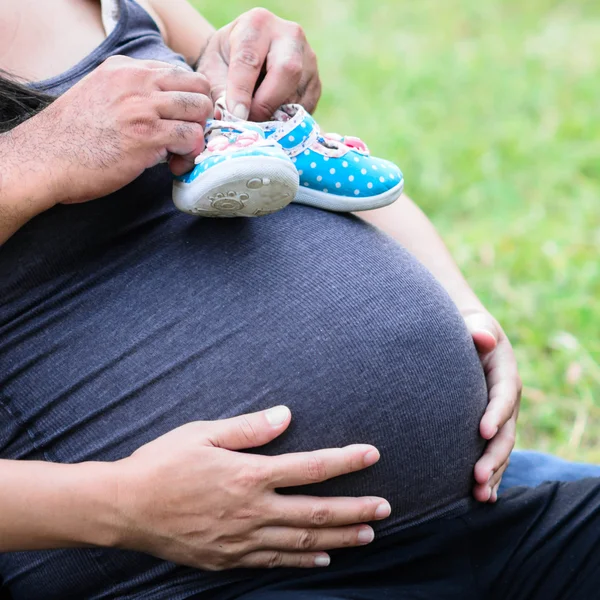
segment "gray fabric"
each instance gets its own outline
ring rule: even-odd
[[[262,451],[270,454],[363,442],[376,444],[383,454],[380,463],[369,471],[340,478],[305,491],[327,495],[382,495],[391,501],[394,516],[375,528],[381,536],[442,515],[465,512],[469,504],[473,465],[484,447],[477,430],[487,397],[479,360],[459,314],[445,292],[419,263],[395,243],[357,219],[296,206],[269,217],[252,220],[201,220],[176,212],[170,199],[171,179],[166,167],[159,165],[116,194],[90,203],[57,207],[33,220],[0,249],[0,457],[15,459],[42,459],[61,462],[118,459],[170,429],[191,420],[223,418],[285,402],[295,416],[290,431]],[[0,555],[0,574],[17,600],[133,597],[177,599],[227,581],[248,577],[248,572],[206,573],[180,567],[132,552],[85,549]],[[104,51],[168,59],[151,18],[133,2],[127,0],[119,23]],[[91,61],[52,83],[51,91],[60,92],[104,57],[97,54]]]

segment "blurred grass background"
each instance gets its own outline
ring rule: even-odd
[[[483,3],[476,0],[380,0],[371,3],[364,0],[264,0],[262,5],[278,15],[301,23],[319,58],[324,91],[317,117],[324,129],[361,136],[374,153],[398,162],[406,175],[406,190],[435,223],[475,290],[504,327],[516,348],[525,387],[520,419],[519,446],[555,452],[568,458],[600,462],[600,91],[600,3],[596,0],[489,0]],[[202,13],[219,28],[256,4],[250,0],[193,0]]]

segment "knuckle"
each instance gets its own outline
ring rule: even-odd
[[[297,541],[297,548],[301,550],[309,550],[314,548],[317,544],[319,538],[317,533],[313,530],[304,530],[300,532]]]
[[[179,123],[175,126],[174,133],[174,138],[181,140],[187,140],[191,138],[196,134],[197,128],[194,123]]]
[[[308,459],[306,467],[306,476],[309,481],[320,481],[326,478],[327,470],[323,459],[317,456],[313,456]]]
[[[364,503],[363,503],[357,514],[357,520],[362,522],[372,520],[375,516],[375,512],[379,503],[372,500],[370,500]]]
[[[361,544],[358,538],[359,532],[355,530],[356,531],[345,531],[342,535],[341,543],[343,547],[350,547],[355,546]]]
[[[241,482],[243,487],[251,489],[258,487],[264,486],[270,482],[271,478],[271,474],[268,466],[255,464],[256,465],[246,465],[241,475]]]
[[[299,40],[305,40],[305,34],[304,30],[302,26],[295,22],[289,22],[288,29],[291,36],[292,37]]]
[[[331,523],[333,519],[333,512],[330,507],[323,505],[313,507],[310,517],[310,524],[317,526],[322,526],[327,525]]]
[[[168,73],[169,75],[173,77],[180,77],[183,75],[188,75],[189,71],[186,69],[182,67],[174,65],[167,67]]]
[[[282,566],[284,560],[283,553],[278,551],[273,551],[267,555],[265,565],[268,568],[276,568]]]
[[[130,132],[133,137],[145,139],[149,138],[155,135],[157,131],[158,125],[157,120],[150,118],[139,118],[134,120],[130,124]]]
[[[201,106],[200,97],[194,94],[181,93],[177,93],[174,97],[174,103],[179,107],[186,113],[192,110],[198,110]]]
[[[264,25],[267,21],[274,17],[275,15],[267,9],[263,7],[256,7],[252,9],[247,13],[249,18],[253,25],[258,26]]]
[[[299,78],[303,72],[303,62],[301,57],[296,56],[288,59],[282,66],[283,71],[284,70],[287,75],[295,78]]]
[[[114,67],[126,65],[130,64],[132,60],[131,58],[121,55],[113,55],[105,59],[101,66],[105,68],[110,67]]]
[[[258,71],[262,65],[261,59],[257,52],[251,48],[247,47],[241,47],[232,58],[231,65],[234,69],[240,67]]]

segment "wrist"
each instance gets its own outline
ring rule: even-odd
[[[119,542],[119,536],[116,503],[116,478],[113,463],[56,464],[43,461],[22,461],[0,460],[0,478],[2,485],[0,500],[0,552],[4,552],[90,546],[114,546]]]
[[[55,205],[47,166],[40,160],[39,153],[29,149],[26,128],[27,122],[8,132],[0,135],[0,155],[2,159],[0,165],[0,202],[4,213],[8,215],[11,220],[21,226],[34,217]]]
[[[89,462],[76,465],[70,476],[76,496],[76,512],[79,511],[74,521],[76,526],[73,532],[75,545],[93,546],[114,548],[120,546],[123,535],[119,507],[119,486],[118,463],[106,462]]]

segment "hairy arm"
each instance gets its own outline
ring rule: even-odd
[[[21,140],[17,131],[0,134],[0,246],[31,219],[52,206],[48,188],[44,182],[43,165],[21,151]]]

